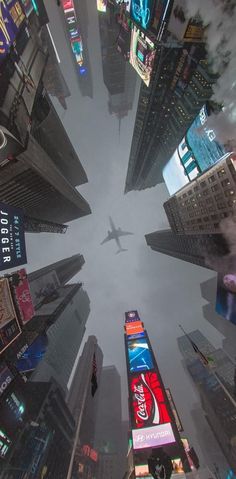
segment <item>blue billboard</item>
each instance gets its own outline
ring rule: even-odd
[[[13,43],[22,24],[25,19],[25,15],[23,10],[19,1],[15,0],[9,0],[5,1],[1,1],[0,4],[0,63],[5,57],[9,51],[11,46]]]
[[[25,242],[24,227],[24,215],[22,210],[6,204],[0,202],[0,271],[8,269],[22,265],[27,263]]]
[[[174,194],[180,189],[205,171],[227,155],[229,155],[224,145],[217,139],[217,135],[213,128],[207,124],[208,116],[207,107],[204,105],[196,118],[190,127],[169,161],[163,170],[163,177],[170,194]]]
[[[128,355],[129,369],[131,373],[135,372],[146,371],[153,369],[154,365],[153,366],[152,354],[148,344],[147,339],[144,338],[136,339],[127,342]]]
[[[132,19],[140,26],[144,29],[148,29],[150,25],[152,18],[154,4],[154,0],[132,0],[131,5],[130,14]]]
[[[47,348],[48,343],[48,339],[46,335],[47,334],[41,334],[43,335],[38,336],[36,340],[26,349],[20,358],[17,362],[17,367],[18,371],[22,372],[27,372],[32,371],[36,368],[39,363],[43,358]]]

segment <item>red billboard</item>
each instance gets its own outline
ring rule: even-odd
[[[131,401],[132,419],[133,427],[135,429],[170,423],[171,419],[167,407],[164,392],[157,372],[144,372],[132,377],[130,381]]]
[[[0,354],[21,334],[21,329],[17,317],[13,302],[9,285],[8,279],[2,277],[0,280]]]
[[[144,332],[144,330],[143,323],[140,321],[136,321],[134,322],[130,322],[125,324],[125,329],[126,335],[131,335],[140,333]]]
[[[13,292],[18,308],[20,314],[20,318],[23,324],[25,324],[32,319],[35,313],[31,295],[26,270],[22,269],[16,272],[12,275],[10,280]]]

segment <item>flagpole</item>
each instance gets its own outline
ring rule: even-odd
[[[215,371],[210,370],[210,374],[211,372],[215,378],[222,388],[230,400],[231,402],[234,406],[236,409],[236,402],[229,392],[225,386],[222,382],[218,375]],[[188,339],[191,345],[193,346],[192,341],[189,335],[188,334],[180,324],[179,326],[180,328],[184,334]],[[203,354],[198,347],[197,348],[199,349],[199,353]],[[207,369],[207,364],[205,364],[204,365]],[[197,354],[196,350],[195,353]]]
[[[78,443],[79,435],[84,409],[85,404],[88,391],[89,385],[91,381],[91,370],[87,377],[86,388],[85,386],[81,404],[81,408],[77,426],[74,440],[73,447],[71,455],[70,462],[67,474],[66,479],[71,479],[73,468],[74,459],[76,451],[77,443]]]

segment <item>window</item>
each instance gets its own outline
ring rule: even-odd
[[[218,177],[221,177],[225,175],[226,173],[224,168],[223,168],[219,171],[218,171],[217,175],[218,173]]]
[[[206,187],[206,181],[201,181],[201,183],[200,183],[202,188]]]
[[[207,216],[203,217],[203,221],[206,222],[210,221],[209,220],[209,218],[210,217]]]
[[[214,220],[215,220],[219,217],[215,214],[213,215],[211,215],[211,219]]]
[[[217,184],[213,186],[212,185],[211,189],[214,193],[216,191],[219,189],[219,185]]]
[[[216,178],[215,179],[215,175],[211,175],[208,179],[209,184],[210,183],[214,182]]]
[[[235,191],[231,189],[229,190],[225,190],[224,193],[226,197],[230,197],[230,196],[234,195]]]
[[[226,180],[222,180],[221,183],[223,187],[225,186],[229,186],[230,184],[230,183],[229,179],[224,179]]]

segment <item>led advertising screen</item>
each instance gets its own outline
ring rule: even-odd
[[[144,478],[147,479],[151,478],[152,479],[152,477],[149,472],[149,468],[147,462],[146,464],[136,465],[135,466],[135,474],[136,478],[140,478],[140,479]]]
[[[23,5],[26,16],[29,17],[29,16],[33,10],[33,5],[31,0],[21,0]]]
[[[9,279],[12,291],[17,304],[21,322],[24,324],[31,320],[35,313],[31,295],[26,271],[24,268],[13,273],[12,274]]]
[[[19,371],[23,373],[23,372],[27,372],[35,370],[40,361],[42,360],[47,349],[48,341],[47,334],[43,334],[38,336],[35,340],[23,353],[18,361],[16,366],[18,370]]]
[[[148,371],[154,368],[152,357],[152,354],[146,339],[142,338],[136,340],[128,341],[127,346],[128,351],[128,355],[129,369],[131,373],[137,372]]]
[[[152,41],[146,36],[134,25],[131,31],[130,57],[130,63],[147,86],[149,86],[150,82],[155,59],[156,51],[155,47]]]
[[[186,15],[186,4],[185,0],[174,0],[172,8],[170,17],[167,28],[168,32],[176,39],[180,41],[189,42],[193,42],[197,43],[205,41],[203,24],[200,16],[196,16],[193,18],[189,19],[188,15]]]
[[[140,318],[138,314],[138,311],[134,310],[135,311],[130,311],[125,313],[125,323],[140,321]]]
[[[18,208],[13,207],[0,202],[0,271],[19,266],[27,263],[26,254],[25,242],[24,227],[24,216],[22,211]]]
[[[206,106],[203,106],[199,114],[194,121],[187,132],[186,136],[182,140],[178,147],[163,170],[163,177],[170,194],[173,195],[184,186],[217,162],[221,159],[229,155],[224,147],[217,139],[215,131],[210,127],[207,126],[208,113]]]
[[[163,33],[164,33],[168,15],[169,15],[171,5],[171,1],[169,0],[158,0],[155,5],[154,10],[152,21],[149,29],[156,35],[157,40],[161,40]]]
[[[1,278],[0,281],[0,354],[18,337],[21,332],[21,329],[19,324],[14,306],[11,295],[8,279]]]
[[[19,1],[15,0],[9,0],[5,1],[1,1],[0,4],[0,63],[5,57],[9,51],[11,46],[16,38],[17,34],[25,19],[25,15],[23,10]]]
[[[145,372],[131,378],[130,381],[130,387],[132,410],[132,424],[133,428],[142,428],[171,422],[171,420],[167,407],[161,384],[157,372]]]
[[[236,325],[236,273],[231,273],[225,274],[220,272],[218,275],[217,283],[216,306],[216,312],[221,316],[235,325]]]
[[[97,0],[97,10],[102,13],[105,13],[106,11],[106,7],[107,1],[105,0]]]
[[[176,443],[175,439],[171,424],[167,423],[165,424],[159,425],[141,429],[136,429],[132,430],[133,447],[135,450],[138,449],[158,447],[172,443]]]
[[[126,323],[125,325],[125,329],[126,335],[135,334],[144,332],[143,323],[140,321],[136,321],[134,322]]]
[[[132,0],[131,2],[130,15],[133,20],[140,26],[145,30],[149,28],[152,18],[154,4],[154,0]]]
[[[145,332],[136,333],[138,334],[133,334],[129,335],[129,339],[128,337],[129,340],[135,339],[144,338],[146,337],[146,332],[144,331]]]

